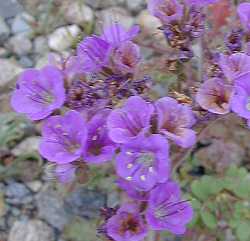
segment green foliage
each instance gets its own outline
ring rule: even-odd
[[[217,227],[217,220],[215,216],[212,212],[208,211],[202,211],[201,214],[202,221],[203,221],[205,225],[209,228],[214,229]]]
[[[26,133],[27,129],[31,126],[30,122],[29,122],[23,117],[14,113],[7,113],[5,114],[0,114],[0,124],[1,128],[0,129],[0,147],[1,149],[5,148],[9,146],[11,147],[16,142],[22,139]]]
[[[196,216],[191,226],[194,228],[204,229],[213,234],[216,233],[216,237],[223,241],[224,239],[222,230],[231,229],[238,241],[250,241],[250,173],[245,168],[241,167],[231,166],[222,177],[210,176],[207,175],[197,180],[192,181],[191,186],[191,198],[193,206],[195,210]]]
[[[89,241],[96,241],[101,240],[97,238],[95,232],[92,231],[95,230],[96,230],[96,226],[94,222],[93,221],[91,222],[88,220],[83,219],[79,217],[78,217],[74,219],[70,225],[68,225],[64,231],[64,238],[68,240],[81,241],[86,241],[86,239]]]

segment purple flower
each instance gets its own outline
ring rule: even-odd
[[[222,70],[224,74],[230,82],[233,82],[235,78],[239,77],[242,74],[246,74],[244,73],[250,72],[250,56],[243,53],[234,53],[236,54],[229,55],[229,56],[221,54],[219,60],[219,65]]]
[[[110,138],[117,143],[125,143],[130,141],[134,139],[140,135],[145,133],[149,130],[151,117],[153,113],[154,109],[152,104],[148,103],[139,96],[131,96],[127,101],[123,107],[112,111],[108,118],[107,124],[108,126]]]
[[[138,138],[126,144],[121,147],[121,151],[116,158],[116,170],[118,175],[123,178],[132,183],[137,187],[146,191],[150,190],[157,183],[163,183],[169,178],[170,168],[169,151],[168,144],[166,139],[160,135],[155,134],[145,138]]]
[[[208,6],[206,5],[212,4],[218,2],[218,0],[185,0],[185,2],[187,5],[191,5],[201,7]]]
[[[123,74],[127,74],[134,73],[137,67],[140,60],[140,50],[139,46],[130,41],[128,41],[120,44],[118,48],[115,49],[113,55],[112,53],[112,58],[115,68],[118,72],[119,73],[120,72]]]
[[[121,43],[133,40],[139,33],[140,31],[140,27],[137,25],[136,25],[132,27],[127,31],[123,26],[118,23],[115,23],[111,25],[106,27],[105,27],[101,36],[101,38],[111,45],[113,47],[118,47]]]
[[[232,99],[232,110],[240,116],[249,120],[250,118],[250,73],[245,74],[236,79],[235,93]]]
[[[49,118],[45,123],[42,129],[42,139],[39,150],[41,155],[45,158],[52,162],[55,162],[59,164],[65,164],[70,163],[76,160],[81,157],[86,144],[87,136],[87,126],[81,114],[75,111],[69,111],[63,116],[54,116]]]
[[[85,38],[78,46],[77,50],[77,54],[79,62],[84,72],[88,73],[92,73],[99,72],[104,67],[108,65],[111,49],[111,45],[104,40],[97,36],[93,35],[93,36]]]
[[[117,181],[118,186],[125,191],[130,198],[140,201],[146,201],[148,200],[149,192],[144,190],[139,187],[134,185],[133,182],[126,180],[122,178],[119,178]]]
[[[190,147],[194,144],[196,140],[196,136],[194,131],[190,129],[193,125],[195,121],[194,115],[190,107],[186,105],[180,104],[174,99],[169,97],[164,97],[155,102],[155,104],[157,115],[157,128],[159,133],[164,134],[168,138],[173,141],[178,145],[184,148]]]
[[[246,3],[241,3],[238,7],[237,11],[242,25],[247,32],[249,32],[250,30],[250,3],[244,2]]]
[[[224,42],[230,53],[233,53],[240,52],[242,48],[243,32],[241,29],[233,29],[230,33],[226,35]]]
[[[110,139],[108,135],[108,131],[106,121],[107,121],[107,117],[110,112],[110,110],[106,109],[101,111],[100,111],[95,115],[91,118],[91,120],[87,123],[88,131],[88,136],[86,148],[86,152],[84,155],[84,159],[86,162],[93,163],[100,163],[112,160],[115,153],[116,146],[115,145]]]
[[[233,94],[233,86],[230,85],[226,83],[223,79],[217,78],[212,78],[203,83],[200,87],[197,93],[196,98],[197,103],[204,109],[216,114],[226,114],[230,112],[231,102],[231,98]]]
[[[189,12],[189,16],[187,21],[186,21],[183,29],[185,33],[189,34],[190,38],[192,39],[201,37],[204,32],[205,26],[205,14],[201,11],[195,7],[192,7]]]
[[[146,237],[147,233],[147,228],[145,222],[139,212],[139,206],[138,208],[135,204],[131,204],[127,203],[129,204],[124,204],[117,212],[114,216],[109,219],[106,225],[107,232],[108,236],[115,240],[116,241],[141,241]]]
[[[177,183],[173,182],[168,182],[163,184],[160,184],[150,192],[150,195],[148,203],[148,207],[146,213],[146,220],[153,230],[166,230],[172,233],[177,235],[184,234],[186,230],[186,226],[192,219],[193,215],[193,211],[191,205],[186,201],[181,201],[181,192],[179,187]]]
[[[148,5],[148,9],[150,13],[151,14],[156,17],[160,19],[163,24],[168,24],[172,22],[178,21],[182,18],[184,9],[184,6],[181,4],[176,0],[149,0]]]
[[[140,28],[137,26],[132,27],[129,31],[125,30],[120,24],[116,23],[103,29],[103,33],[100,37],[95,35],[86,38],[79,44],[77,49],[77,53],[79,64],[84,72],[89,73],[107,72],[108,74],[112,74],[110,59],[115,50],[115,61],[117,61],[117,66],[127,73],[128,69],[130,74],[132,68],[138,63],[139,55],[139,49],[137,45],[131,43],[130,41],[138,35]]]
[[[17,82],[17,86],[15,91],[13,92],[11,100],[11,104],[15,111],[26,114],[30,119],[35,120],[40,120],[45,118],[51,114],[55,110],[61,107],[65,100],[65,92],[64,85],[63,76],[60,71],[56,68],[52,66],[47,66],[40,70],[33,69],[29,69],[23,72],[20,76]]]

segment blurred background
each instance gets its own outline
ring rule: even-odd
[[[57,183],[51,175],[53,171],[37,153],[39,141],[39,125],[35,126],[22,116],[13,113],[9,104],[10,93],[15,85],[17,75],[25,69],[34,67],[39,68],[48,63],[48,53],[54,53],[56,57],[67,57],[83,37],[94,32],[100,32],[103,26],[118,21],[127,27],[137,23],[142,26],[142,36],[137,40],[142,46],[142,54],[148,62],[148,69],[157,63],[163,42],[163,36],[157,33],[157,29],[160,25],[159,21],[147,13],[146,0],[0,0],[0,241],[94,241],[101,240],[96,234],[96,227],[99,223],[99,209],[106,205],[114,207],[119,203],[120,195],[114,184],[114,177],[109,175],[109,167],[93,168],[89,170],[90,175],[87,185],[75,184],[63,186]],[[187,197],[192,200],[196,210],[196,216],[186,237],[174,237],[166,233],[162,233],[162,241],[178,241],[182,240],[199,241],[250,241],[250,180],[248,171],[250,167],[250,133],[241,120],[229,115],[225,119],[219,120],[204,131],[197,146],[190,155],[185,157],[185,163],[179,168],[177,177],[181,182]],[[193,62],[186,65],[187,78],[178,79],[166,66],[160,65],[157,73],[151,71],[155,81],[154,94],[158,96],[166,95],[167,91],[181,79],[183,88],[192,85],[197,78],[196,67],[199,62],[200,50],[199,45],[194,46],[195,56]],[[221,47],[223,40],[223,35],[228,30],[226,26],[231,21],[234,1],[224,0],[222,5],[210,9],[209,15],[216,28],[214,32],[212,46]]]

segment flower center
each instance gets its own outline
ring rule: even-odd
[[[67,150],[71,153],[75,153],[80,147],[80,145],[78,144],[70,144],[67,149],[69,149]]]
[[[131,232],[136,234],[137,232],[138,234],[139,228],[139,224],[137,220],[131,215],[133,214],[128,214],[127,218],[122,222],[120,230],[120,233],[124,234],[125,233],[128,231],[132,231]]]
[[[149,167],[151,167],[153,165],[154,161],[154,155],[151,153],[143,153],[137,158],[137,162],[148,168]]]
[[[42,95],[45,102],[49,104],[53,103],[54,99],[54,97],[50,94],[47,92]]]

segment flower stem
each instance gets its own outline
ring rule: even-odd
[[[153,241],[160,241],[161,237],[160,232],[155,232],[155,240]]]

